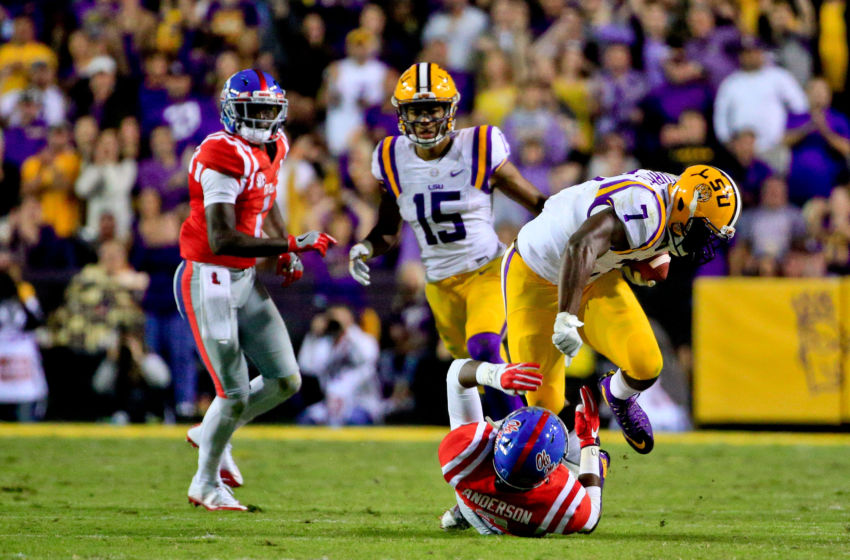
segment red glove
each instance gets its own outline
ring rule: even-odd
[[[585,386],[580,389],[582,402],[576,406],[575,413],[575,431],[580,443],[581,448],[593,445],[600,445],[598,434],[600,427],[600,423],[598,406],[590,390]]]
[[[280,286],[287,287],[300,279],[303,275],[304,268],[302,263],[296,253],[284,253],[279,255],[276,266],[276,274],[283,278]]]
[[[298,253],[313,250],[318,251],[323,258],[328,249],[338,242],[331,236],[323,232],[311,231],[298,236],[288,235],[288,251],[291,253]]]

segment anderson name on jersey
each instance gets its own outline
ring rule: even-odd
[[[678,176],[642,169],[609,178],[599,177],[565,189],[548,199],[541,214],[522,228],[517,239],[517,248],[524,261],[538,275],[554,284],[559,283],[561,261],[570,238],[589,217],[608,208],[612,209],[625,228],[629,248],[622,251],[610,250],[597,259],[588,283],[605,273],[632,260],[643,260],[667,250],[666,230],[669,200],[668,185],[677,182]]]
[[[520,536],[541,536],[548,533],[567,534],[592,528],[587,526],[590,520],[592,505],[586,490],[564,464],[560,464],[542,484],[526,492],[507,492],[499,489],[496,484],[496,475],[493,465],[493,447],[497,431],[485,421],[463,425],[451,431],[441,442],[438,453],[443,475],[462,500],[492,531]]]
[[[209,245],[205,213],[205,208],[214,203],[235,204],[236,229],[245,234],[261,238],[263,221],[274,203],[280,166],[288,151],[288,145],[284,133],[279,133],[275,140],[276,152],[273,162],[269,157],[264,147],[252,144],[233,134],[222,131],[208,136],[194,152],[189,167],[190,214],[181,227],[179,243],[183,259],[241,269],[253,267],[257,258],[251,258],[214,254]]]
[[[446,154],[441,158],[429,161],[424,160],[415,153],[415,144],[404,136],[387,137],[377,144],[372,156],[372,173],[397,200],[401,216],[413,228],[420,248],[428,282],[434,282],[459,274],[475,270],[501,255],[504,249],[493,228],[492,191],[489,182],[492,175],[508,158],[510,150],[502,132],[495,126],[481,126],[459,130],[452,134],[452,142]]]

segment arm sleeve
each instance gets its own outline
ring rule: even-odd
[[[447,390],[448,410],[450,421],[450,426],[452,430],[466,424],[484,422],[484,417],[481,402],[476,388],[467,388],[460,385],[458,375],[461,369],[469,360],[465,359],[457,359],[452,362],[446,377]]]
[[[590,502],[590,513],[587,521],[580,532],[588,533],[593,531],[596,527],[601,517],[602,503],[602,492],[600,487],[596,486],[586,487],[587,496]]]
[[[627,188],[613,192],[596,200],[591,208],[590,214],[600,211],[607,205],[613,209],[617,218],[624,226],[630,249],[619,253],[627,253],[648,248],[652,246],[662,237],[666,223],[666,217],[662,199],[659,194],[649,187],[639,183]]]
[[[242,192],[241,183],[233,177],[208,168],[203,170],[200,179],[203,192],[205,208],[212,204],[219,203],[235,204],[237,196]]]
[[[776,68],[779,89],[784,95],[787,106],[789,112],[797,114],[807,112],[809,108],[808,98],[802,88],[792,75],[784,69]]]
[[[490,164],[491,166],[491,172],[498,170],[508,159],[511,153],[509,144],[504,133],[496,126],[492,126],[492,155]]]
[[[384,141],[380,141],[377,145],[373,151],[371,161],[371,172],[373,176],[376,180],[380,182],[384,182],[379,157],[380,159],[380,151]]]

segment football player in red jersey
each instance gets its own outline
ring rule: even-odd
[[[600,423],[596,402],[586,386],[581,389],[582,404],[576,406],[575,427],[581,448],[581,460],[577,479],[564,463],[568,443],[567,430],[556,414],[539,406],[519,408],[498,423],[484,420],[476,386],[489,386],[511,394],[536,390],[544,380],[537,364],[493,364],[472,360],[454,360],[447,374],[448,407],[452,431],[444,438],[439,448],[439,457],[444,478],[455,489],[457,505],[443,514],[440,525],[444,529],[464,529],[472,526],[481,534],[508,534],[527,537],[593,531],[600,520],[602,487],[610,459],[606,451],[600,451],[598,433]]]
[[[178,308],[189,323],[200,355],[212,378],[217,395],[200,424],[189,431],[187,440],[199,448],[198,469],[188,490],[189,502],[213,510],[247,510],[234,497],[230,488],[242,485],[242,476],[232,459],[229,440],[236,429],[281,403],[298,391],[302,380],[285,323],[253,268],[257,257],[279,256],[277,268],[285,286],[301,277],[303,270],[297,253],[317,250],[322,256],[336,241],[326,233],[310,232],[296,237],[286,234],[282,215],[274,203],[280,165],[289,149],[282,128],[287,108],[286,94],[269,74],[248,68],[233,75],[226,81],[221,94],[221,119],[225,130],[209,135],[195,151],[189,167],[190,214],[180,229],[180,251],[184,260],[175,273],[174,287]],[[250,381],[246,357],[262,374]]]

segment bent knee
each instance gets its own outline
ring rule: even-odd
[[[641,381],[653,381],[660,375],[663,365],[663,359],[659,348],[657,346],[652,350],[646,351],[642,351],[636,355],[631,357],[630,362],[628,367],[624,369],[628,376]]]

